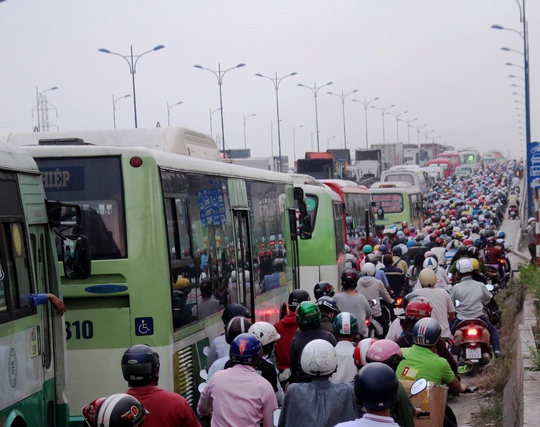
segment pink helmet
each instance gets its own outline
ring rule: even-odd
[[[367,364],[366,355],[368,350],[373,343],[377,342],[377,339],[373,338],[365,338],[358,343],[355,348],[353,354],[354,363],[358,369]]]
[[[376,342],[371,345],[367,351],[366,356],[366,360],[368,363],[375,362],[380,362],[386,364],[394,369],[396,368],[400,361],[404,359],[401,349],[397,343],[391,340],[385,339]]]

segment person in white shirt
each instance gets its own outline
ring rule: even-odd
[[[331,383],[348,383],[353,381],[355,376],[359,372],[354,362],[353,355],[355,347],[353,342],[358,336],[358,322],[356,318],[353,314],[346,312],[342,312],[335,317],[333,322],[334,328],[334,334],[337,338],[338,342],[335,348],[337,355],[337,370],[330,378]]]

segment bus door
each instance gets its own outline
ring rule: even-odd
[[[255,288],[254,282],[253,259],[251,248],[251,239],[248,210],[243,210],[233,209],[234,232],[236,247],[234,252],[236,264],[238,302],[248,308],[250,312],[252,321],[255,322],[255,292],[250,291]]]

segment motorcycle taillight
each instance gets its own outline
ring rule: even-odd
[[[505,263],[505,262],[504,258],[501,258],[498,260],[499,264],[504,265]]]
[[[479,330],[475,328],[470,328],[465,330],[465,335],[470,337],[471,336],[478,336],[479,334]]]
[[[365,323],[368,327],[371,323],[370,319],[365,319]]]
[[[398,307],[402,307],[403,305],[403,297],[396,297],[395,300],[395,306]]]

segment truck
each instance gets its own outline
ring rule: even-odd
[[[279,164],[279,156],[270,157],[260,157],[238,158],[229,158],[224,160],[225,162],[234,164],[238,164],[244,166],[279,172],[280,171]],[[282,172],[289,172],[288,156],[282,156],[283,165],[282,166]]]
[[[335,165],[332,153],[316,152],[308,152],[304,159],[297,159],[297,173],[310,175],[318,179],[335,179]]]
[[[348,168],[355,173],[358,183],[369,187],[372,183],[379,180],[381,173],[381,168],[382,154],[380,149],[357,149],[355,152],[355,162]]]
[[[381,165],[383,171],[388,169],[394,166],[402,165],[404,162],[404,144],[399,142],[395,143],[386,143],[372,144],[371,148],[380,149],[381,151]]]
[[[435,143],[428,143],[426,144],[421,144],[420,147],[427,152],[427,161],[431,160],[436,158],[445,151],[450,151],[454,149],[453,147],[446,145]]]

